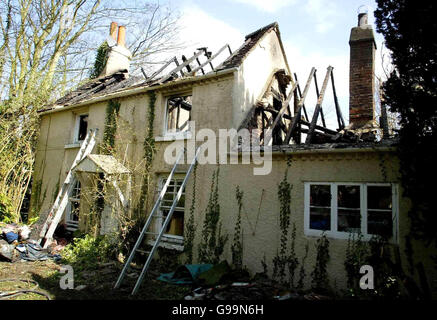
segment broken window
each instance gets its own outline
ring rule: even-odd
[[[362,233],[368,240],[372,235],[377,235],[392,238],[395,234],[396,226],[394,222],[396,214],[394,203],[394,199],[396,187],[388,184],[371,184],[363,183],[359,184],[333,183],[307,183],[305,189],[305,214],[307,215],[305,225],[305,233],[311,235],[320,235],[322,231],[331,236],[340,238],[347,239],[351,233]]]
[[[88,129],[88,114],[81,114],[83,115],[78,115],[77,118],[76,123],[75,138],[74,138],[76,142],[79,142],[84,140],[86,136]]]
[[[184,222],[185,200],[185,191],[184,189],[173,213],[172,218],[167,226],[164,236],[167,238],[176,239],[183,239],[184,231]],[[160,212],[159,216],[163,216],[158,219],[157,229],[160,230],[172,206],[174,199],[175,199],[184,179],[182,178],[173,178],[170,182],[166,192],[160,205]],[[160,183],[159,193],[162,189],[167,179],[168,178],[161,178]]]
[[[76,179],[77,180],[74,180],[72,189],[71,194],[69,198],[69,202],[67,207],[66,218],[67,230],[72,231],[74,231],[78,229],[79,223],[80,201],[80,197],[81,187],[80,181]]]
[[[189,129],[188,123],[191,119],[192,99],[192,95],[180,95],[171,97],[167,98],[166,117],[166,133],[175,133],[188,131]]]

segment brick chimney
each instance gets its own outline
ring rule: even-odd
[[[349,116],[350,128],[355,129],[368,125],[372,126],[375,116],[375,106],[374,97],[375,89],[374,64],[376,45],[374,36],[372,26],[368,24],[368,17],[367,12],[358,14],[358,26],[351,29],[349,44],[350,44],[350,77],[349,92],[350,96],[349,111]]]
[[[107,76],[120,71],[125,70],[129,71],[130,61],[132,57],[130,51],[126,48],[125,43],[126,30],[125,26],[118,26],[116,22],[112,22],[110,26],[110,36],[107,41],[109,48],[107,55],[107,61],[105,67],[99,77]]]

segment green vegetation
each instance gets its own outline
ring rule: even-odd
[[[109,47],[106,41],[104,41],[99,47],[97,50],[96,58],[95,59],[94,66],[90,74],[90,78],[93,79],[98,77],[101,73],[106,65],[107,60],[107,56]]]
[[[317,291],[321,291],[324,292],[329,289],[329,282],[328,278],[327,265],[329,261],[330,257],[329,252],[329,241],[324,233],[316,242],[316,262],[313,270],[311,274],[312,280],[312,288]]]
[[[203,263],[210,263],[215,264],[220,261],[220,257],[224,251],[224,247],[228,239],[228,235],[224,236],[221,233],[220,212],[220,206],[218,200],[219,192],[218,194],[219,172],[220,168],[218,168],[216,172],[213,173],[211,185],[211,190],[205,214],[204,222],[201,234],[201,241],[198,248],[199,254],[199,261]]]
[[[238,185],[236,188],[236,197],[238,205],[238,211],[237,220],[235,226],[234,236],[233,241],[231,248],[232,256],[232,262],[233,266],[237,269],[243,269],[243,250],[241,222],[241,215],[242,207],[243,191],[240,190]]]

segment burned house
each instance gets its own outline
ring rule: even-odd
[[[260,153],[271,155],[271,169],[268,174],[255,175],[253,171],[261,165],[253,161],[235,164],[227,161],[197,165],[195,174],[191,175],[160,245],[184,252],[186,244],[186,228],[191,214],[194,222],[193,257],[197,262],[205,217],[213,192],[212,181],[217,194],[220,234],[229,236],[220,258],[231,261],[231,246],[238,214],[241,218],[242,263],[253,273],[262,271],[265,260],[271,275],[274,259],[279,253],[284,227],[281,221],[283,207],[277,191],[281,181],[287,181],[290,195],[288,210],[289,221],[286,225],[288,240],[295,227],[294,251],[298,260],[305,264],[308,276],[304,280],[305,288],[311,285],[309,274],[316,261],[315,243],[323,235],[330,241],[328,271],[330,284],[340,289],[346,287],[344,264],[349,237],[361,235],[366,242],[374,236],[383,236],[392,244],[399,247],[402,261],[406,264],[405,238],[409,231],[408,209],[410,201],[402,195],[395,139],[389,138],[385,122],[375,120],[375,102],[374,59],[376,47],[372,29],[361,14],[357,27],[352,28],[350,39],[350,88],[349,125],[344,120],[335,91],[334,72],[332,66],[320,71],[323,79],[319,88],[315,69],[310,69],[308,78],[297,78],[292,69],[296,61],[287,61],[277,24],[273,23],[246,36],[244,43],[234,52],[226,44],[216,54],[202,47],[192,57],[170,60],[152,75],[129,76],[128,65],[130,54],[124,44],[124,29],[111,24],[111,34],[117,44],[111,47],[105,68],[99,77],[74,90],[40,112],[41,126],[36,158],[34,181],[40,181],[42,193],[37,195],[41,216],[47,215],[65,178],[72,168],[72,185],[61,220],[72,230],[89,228],[97,201],[101,211],[98,220],[99,234],[121,232],[124,223],[120,216],[130,218],[147,217],[173,165],[164,161],[167,148],[196,144],[196,132],[206,128],[217,136],[222,129],[247,129],[254,141],[259,141]],[[189,167],[185,164],[178,168],[158,209],[162,217],[166,216]],[[421,262],[431,288],[434,292],[437,286],[435,273],[427,249],[415,242],[414,259]],[[96,144],[91,153],[71,168],[89,129],[96,129]],[[338,127],[327,128],[323,103],[329,89],[332,93],[335,117]],[[101,152],[110,123],[115,124],[111,145],[112,152]],[[311,89],[317,96],[314,112],[310,112],[306,98]],[[242,195],[240,212],[236,194],[237,186]],[[158,230],[163,222],[162,218],[152,222]],[[99,177],[103,179],[105,187],[95,181]],[[244,151],[240,149],[236,157],[243,157]],[[232,142],[238,151],[238,140]],[[104,188],[101,196],[94,196]]]

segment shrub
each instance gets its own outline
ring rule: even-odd
[[[9,223],[14,222],[13,219],[13,209],[11,200],[5,194],[1,193],[0,194],[0,222]]]
[[[99,263],[107,262],[115,256],[116,248],[116,242],[114,243],[112,235],[108,235],[93,237],[87,234],[81,238],[76,238],[62,250],[61,254],[64,263],[72,265],[78,269],[89,269],[96,268]]]

